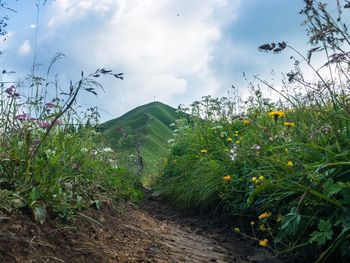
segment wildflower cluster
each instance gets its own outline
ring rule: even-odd
[[[53,82],[55,87],[63,90],[57,83],[38,77],[31,76],[32,83],[28,83],[30,93],[35,95],[28,97],[22,95],[24,86],[15,83],[7,88],[5,83],[1,83],[0,88],[1,101],[0,108],[0,212],[10,212],[19,208],[25,208],[32,212],[34,219],[39,223],[43,224],[48,216],[55,216],[65,220],[69,220],[75,211],[93,205],[98,208],[104,200],[119,199],[137,199],[140,195],[137,181],[118,165],[118,161],[112,149],[108,147],[103,147],[101,134],[97,132],[98,114],[93,110],[87,110],[84,117],[77,114],[75,109],[77,96],[81,89],[93,93],[100,85],[94,80],[97,76],[112,73],[104,68],[87,76],[81,75],[81,79],[75,84],[71,83],[69,90],[63,97],[54,96],[48,89]]]
[[[247,235],[243,228],[234,228],[234,233],[252,238],[262,247],[275,249],[280,253],[288,253],[295,261],[310,262],[328,262],[333,255],[341,262],[348,262],[350,258],[348,249],[350,225],[349,215],[350,198],[350,174],[349,170],[350,144],[349,140],[350,120],[348,116],[350,105],[348,83],[348,74],[350,61],[348,57],[350,40],[347,21],[342,20],[342,15],[349,7],[348,1],[336,1],[337,12],[330,11],[324,1],[305,1],[305,7],[300,13],[306,16],[305,24],[308,30],[309,41],[313,46],[305,57],[285,42],[267,44],[260,46],[260,50],[278,53],[286,49],[294,51],[301,61],[294,57],[295,69],[286,75],[287,79],[282,81],[282,89],[278,89],[255,76],[255,80],[267,86],[273,91],[279,93],[281,100],[277,103],[264,96],[259,85],[251,83],[250,87],[252,96],[246,100],[239,113],[230,111],[241,98],[233,98],[229,104],[226,97],[224,100],[204,97],[202,101],[193,104],[192,115],[187,124],[192,127],[178,136],[168,158],[180,160],[177,167],[173,167],[170,162],[163,171],[164,175],[160,180],[160,188],[166,197],[173,201],[180,207],[191,211],[225,213],[232,215],[242,214],[245,218],[256,215],[247,225],[251,234]],[[311,62],[314,53],[324,51],[327,59],[321,68],[313,66]],[[300,67],[302,61],[311,67],[317,81],[307,80]],[[204,158],[195,158],[204,146],[208,151]],[[234,175],[234,179],[229,179],[226,175]]]

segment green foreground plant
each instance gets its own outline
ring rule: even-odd
[[[192,116],[190,121],[182,120],[178,121],[171,152],[162,170],[162,174],[157,186],[163,195],[179,207],[188,211],[225,213],[233,216],[240,215],[250,218],[245,232],[236,227],[235,232],[253,238],[260,246],[272,248],[278,253],[287,253],[302,261],[326,262],[330,255],[337,255],[338,262],[347,262],[350,258],[348,249],[350,242],[350,139],[349,62],[350,39],[346,25],[342,19],[342,13],[347,11],[349,4],[337,2],[336,16],[327,11],[327,6],[317,1],[305,1],[305,7],[301,13],[305,15],[310,41],[314,47],[304,56],[284,42],[261,45],[260,50],[277,53],[289,48],[297,52],[301,60],[294,59],[296,69],[286,75],[282,89],[278,89],[257,77],[257,81],[262,82],[281,95],[284,101],[276,103],[264,97],[259,87],[251,83],[252,96],[244,103],[243,113],[234,112],[236,99],[229,98],[215,99],[208,96],[190,106],[187,110]],[[301,70],[303,63],[311,67],[318,79],[313,82],[307,81]],[[318,52],[324,52],[327,61],[318,68],[311,64],[311,57]]]
[[[20,208],[28,208],[37,222],[43,223],[49,214],[67,220],[72,216],[75,210],[80,210],[92,205],[99,209],[103,201],[127,199],[137,200],[141,195],[138,182],[125,170],[117,166],[113,149],[103,147],[101,135],[95,130],[98,123],[98,112],[93,108],[88,109],[84,116],[77,115],[77,95],[84,90],[96,94],[96,88],[103,88],[97,81],[100,76],[109,75],[122,79],[122,74],[115,74],[105,69],[100,69],[86,76],[82,73],[79,81],[75,85],[71,82],[68,91],[64,92],[58,85],[58,81],[52,82],[47,79],[32,75],[27,89],[23,83],[15,83],[7,88],[5,81],[0,84],[1,107],[0,120],[0,210],[7,212]],[[26,90],[31,96],[23,96]],[[61,55],[53,59],[54,63]]]

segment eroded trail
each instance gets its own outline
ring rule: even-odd
[[[8,217],[0,217],[0,262],[241,262],[265,261],[254,246],[235,237],[230,229],[216,227],[210,220],[194,217],[184,217],[178,214],[170,207],[151,198],[138,206],[129,204],[121,209],[111,205],[105,205],[103,209],[99,211],[92,209],[82,212],[70,225],[62,225],[54,221],[40,227],[34,224],[27,215],[15,215]]]
[[[130,211],[130,224],[126,226],[130,228],[134,231],[140,231],[141,235],[145,234],[144,239],[150,238],[154,241],[145,247],[148,262],[252,262],[247,259],[245,248],[238,244],[233,248],[232,240],[227,239],[223,234],[216,231],[208,231],[209,220],[205,222],[199,218],[193,218],[182,217],[166,205],[154,200],[149,200],[138,209]],[[222,233],[226,230],[221,229]]]

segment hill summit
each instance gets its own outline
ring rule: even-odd
[[[176,119],[180,117],[179,113],[173,108],[160,102],[152,102],[138,107],[128,112],[120,117],[106,122],[101,125],[101,130],[104,135],[106,142],[117,152],[119,160],[123,166],[125,166],[137,173],[142,175],[147,178],[151,178],[156,176],[161,159],[168,153],[168,145],[167,141],[172,138],[172,131],[170,124],[175,122]]]

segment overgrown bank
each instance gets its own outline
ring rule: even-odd
[[[81,78],[75,84],[71,83],[69,88],[60,87],[57,78],[53,83],[48,75],[45,79],[35,75],[31,76],[26,83],[16,82],[9,85],[1,81],[0,90],[1,101],[0,109],[0,210],[2,215],[19,209],[28,211],[38,223],[43,224],[48,217],[58,217],[65,221],[69,220],[75,212],[91,206],[100,207],[104,200],[138,200],[142,194],[139,188],[139,183],[135,177],[122,168],[118,167],[113,149],[103,147],[101,136],[92,125],[98,123],[98,114],[94,108],[88,109],[84,114],[77,114],[77,97],[80,92],[85,91],[96,94],[96,89],[102,87],[96,80],[103,75],[111,75],[117,78],[121,78],[121,74],[113,74],[110,70],[100,69],[93,73],[88,75],[81,74]]]
[[[300,56],[300,60],[295,60],[295,69],[289,73],[284,81],[282,91],[278,93],[284,102],[273,103],[269,98],[264,98],[258,85],[251,84],[252,96],[244,103],[245,107],[240,115],[234,112],[236,99],[227,98],[217,99],[205,96],[202,101],[193,103],[189,109],[193,122],[179,121],[170,156],[164,166],[163,174],[159,180],[158,188],[173,204],[188,211],[223,213],[233,216],[242,215],[248,219],[242,227],[234,226],[233,232],[255,240],[257,245],[272,249],[277,253],[286,253],[303,262],[324,262],[336,257],[339,262],[347,262],[350,257],[348,249],[350,238],[350,168],[350,145],[349,141],[350,121],[349,86],[349,38],[346,25],[341,18],[341,12],[335,17],[327,11],[327,6],[317,1],[305,1],[305,8],[301,11],[306,17],[306,22],[312,48],[305,57],[284,42],[267,44],[259,47],[263,51],[279,53],[285,49],[292,49]],[[319,70],[309,62],[313,54],[324,51],[326,57],[326,61]],[[316,81],[307,81],[302,71],[302,64],[309,66],[315,75]],[[343,12],[348,12],[347,4],[337,6]],[[275,87],[257,78],[256,79],[276,91]]]

